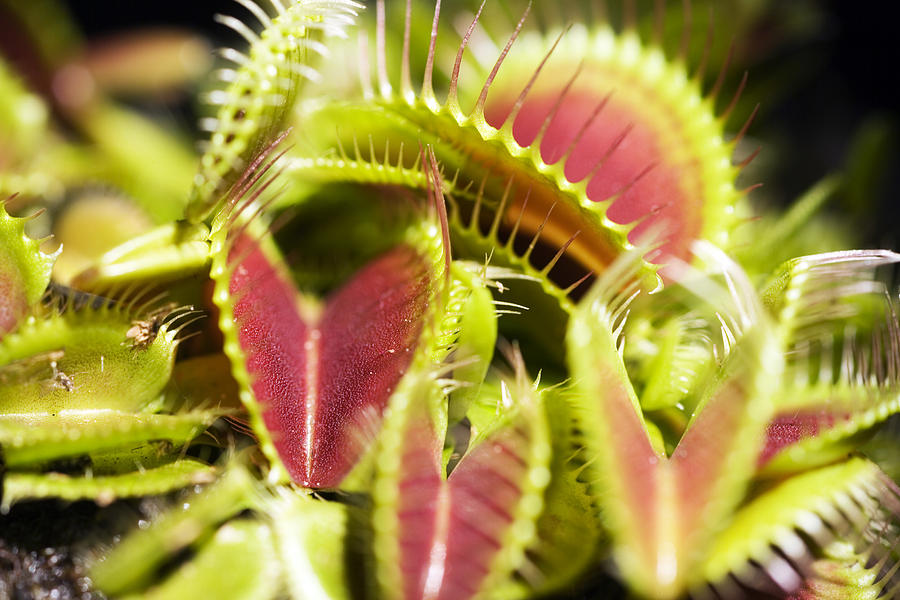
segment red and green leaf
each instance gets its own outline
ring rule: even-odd
[[[537,520],[542,510],[544,491],[550,480],[550,437],[539,394],[519,375],[509,389],[504,382],[501,397],[483,395],[480,402],[489,402],[495,416],[486,428],[474,431],[474,442],[449,476],[445,478],[441,453],[446,425],[441,389],[427,382],[405,388],[395,397],[380,454],[378,476],[375,483],[375,552],[378,563],[379,584],[386,597],[407,598],[470,598],[499,589],[525,561],[525,549],[535,541]]]
[[[767,442],[758,460],[763,474],[776,475],[825,463],[841,457],[855,446],[856,438],[900,410],[900,327],[894,302],[885,285],[874,278],[876,269],[897,262],[900,257],[892,252],[875,250],[832,253],[797,258],[784,265],[764,295],[777,313],[790,358],[785,383],[776,398],[777,413],[768,425]]]
[[[226,350],[235,365],[246,371],[245,401],[261,419],[262,430],[292,479],[305,487],[335,488],[356,463],[377,430],[387,401],[410,364],[441,280],[432,257],[404,242],[367,265],[321,306],[298,292],[268,240],[256,240],[245,233],[230,242],[221,272],[227,276],[227,283],[217,278],[216,300],[229,324],[225,334],[234,336]]]
[[[709,245],[695,245],[694,251],[727,281],[723,287],[711,274],[697,278],[691,270],[678,275],[693,292],[711,304],[722,321],[724,363],[706,398],[701,400],[684,435],[669,458],[653,441],[622,360],[620,335],[630,299],[637,291],[635,256],[623,256],[598,282],[573,317],[568,336],[569,359],[575,380],[574,390],[584,434],[586,457],[597,481],[596,492],[607,529],[612,534],[616,559],[630,585],[649,597],[674,597],[682,593],[694,575],[696,564],[717,529],[742,499],[755,469],[755,459],[763,441],[765,425],[770,415],[771,390],[780,368],[780,349],[774,346],[770,326],[756,305],[754,292],[737,267]]]
[[[49,282],[55,255],[47,255],[40,251],[40,242],[33,240],[26,235],[24,228],[25,219],[11,217],[5,210],[4,203],[0,201],[0,338],[17,327],[29,312],[31,308],[42,296]]]
[[[641,591],[668,594],[660,588],[671,585],[671,580],[662,586],[656,582],[660,552],[657,546],[660,532],[672,515],[659,514],[659,507],[668,505],[667,491],[662,487],[660,463],[665,460],[664,451],[653,444],[619,351],[618,329],[627,311],[627,306],[637,286],[634,282],[638,256],[625,255],[604,274],[572,316],[567,339],[569,363],[574,379],[572,402],[584,434],[586,458],[591,465],[594,494],[598,497],[604,524],[615,544],[614,554],[625,578],[636,584],[642,579]]]

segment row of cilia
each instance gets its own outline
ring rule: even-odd
[[[710,44],[685,30],[675,45],[664,32],[676,11],[656,8],[656,34],[643,36],[640,10],[617,29],[602,21],[536,28],[528,9],[493,1],[450,14],[412,2],[364,7],[349,0],[239,0],[244,18],[218,17],[247,41],[247,50],[225,50],[221,84],[207,94],[216,114],[202,121],[213,132],[191,180],[191,157],[153,124],[111,100],[105,84],[135,75],[129,61],[148,46],[123,44],[104,56],[73,50],[79,43],[47,3],[13,3],[3,11],[54,36],[30,40],[55,85],[41,98],[40,73],[21,78],[0,63],[0,194],[10,197],[0,214],[0,432],[2,507],[47,498],[98,502],[180,492],[178,506],[115,545],[93,548],[89,576],[106,595],[160,598],[523,598],[575,593],[607,594],[615,578],[631,595],[652,598],[769,596],[824,599],[894,597],[898,591],[900,489],[865,452],[870,431],[900,409],[900,334],[893,291],[878,277],[900,258],[889,250],[816,253],[776,265],[767,259],[825,193],[816,189],[780,227],[753,229],[731,156],[746,127],[729,141],[722,137],[734,102],[716,100],[725,72],[704,96]],[[24,232],[48,217],[14,218],[45,204],[61,250]],[[761,251],[734,242],[739,228],[750,229]]]

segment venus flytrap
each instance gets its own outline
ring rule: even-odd
[[[517,371],[513,382],[499,384],[500,397],[484,394],[469,413],[474,423],[469,448],[448,475],[440,456],[447,419],[439,390],[433,385],[415,385],[397,392],[385,432],[379,471],[374,484],[374,549],[381,596],[395,598],[490,597],[500,591],[516,569],[525,563],[525,550],[537,540],[535,522],[543,508],[543,493],[551,478],[549,429],[538,389],[529,384],[520,355],[513,355]]]
[[[637,598],[765,594],[786,598],[829,598],[852,593],[890,597],[897,590],[898,487],[860,452],[860,440],[897,410],[900,337],[893,290],[872,276],[897,261],[887,250],[821,254],[792,260],[761,287],[772,253],[757,261],[743,249],[750,276],[725,254],[745,210],[731,157],[747,126],[726,143],[724,130],[738,98],[716,111],[725,70],[707,94],[687,25],[677,52],[639,34],[633,18],[620,29],[593,21],[536,30],[529,9],[489,0],[462,18],[458,6],[374,3],[370,23],[352,24],[362,6],[348,0],[238,1],[253,20],[218,17],[247,41],[249,50],[222,52],[235,66],[219,72],[224,85],[207,96],[218,107],[192,188],[165,206],[187,206],[183,216],[109,250],[70,282],[101,295],[60,308],[40,305],[50,261],[21,236],[21,220],[0,220],[0,251],[13,258],[0,299],[16,307],[0,345],[0,432],[7,503],[33,497],[112,499],[216,481],[113,549],[93,557],[97,586],[112,597],[405,598],[525,598],[572,593],[587,581],[615,576]],[[224,414],[256,437],[213,468],[179,454],[206,426]],[[204,307],[214,315],[193,345],[176,354],[189,312],[181,303]],[[171,288],[175,303],[138,301],[160,287]],[[792,231],[820,201],[818,195],[791,214]]]
[[[632,585],[650,597],[674,597],[707,583],[728,590],[727,573],[732,572],[750,588],[770,577],[776,593],[788,593],[802,581],[804,555],[824,550],[832,536],[849,539],[850,545],[865,543],[874,530],[892,531],[897,518],[896,487],[869,461],[845,458],[854,446],[842,445],[850,433],[871,419],[843,412],[839,378],[833,393],[815,384],[792,386],[796,379],[781,356],[793,357],[803,337],[794,330],[798,323],[788,315],[816,313],[817,335],[840,336],[842,319],[858,316],[850,304],[836,309],[835,300],[852,300],[857,294],[872,294],[886,304],[884,327],[896,328],[891,302],[878,285],[840,287],[856,279],[866,281],[865,270],[893,259],[888,253],[870,252],[799,259],[796,266],[823,265],[818,284],[783,296],[783,309],[774,323],[735,264],[700,247],[721,269],[730,292],[720,291],[688,272],[682,281],[716,307],[721,325],[717,370],[705,399],[701,399],[681,438],[668,454],[655,444],[621,359],[621,329],[631,292],[617,292],[618,283],[636,275],[627,262],[603,275],[572,323],[569,335],[570,355],[588,452],[596,458],[595,469],[606,526],[613,535],[615,556]],[[795,479],[764,485],[762,494],[749,486],[754,477],[771,477],[765,466],[770,457],[794,442],[798,445],[785,451],[782,473],[795,473]],[[800,514],[836,514],[856,511],[857,521],[831,520],[832,530],[803,519]],[[864,406],[875,414],[888,414],[870,388],[865,400],[855,395],[858,412]],[[808,398],[817,404],[809,412],[822,420],[807,427],[798,406]],[[871,369],[885,374],[894,353],[879,354]],[[782,549],[795,561],[787,571],[769,545]],[[753,559],[762,571],[752,576],[736,563]],[[811,550],[792,532],[796,527],[814,539]],[[851,357],[847,370],[854,374],[860,359]],[[829,480],[829,489],[808,483]],[[836,465],[814,469],[817,464],[838,461]],[[856,424],[845,429],[843,419]]]
[[[730,165],[730,154],[739,138],[725,144],[722,131],[729,111],[717,118],[712,110],[716,94],[704,99],[699,78],[692,80],[682,55],[669,63],[661,48],[644,46],[635,31],[618,35],[608,26],[572,28],[543,35],[523,30],[528,10],[504,42],[505,32],[479,30],[481,9],[467,26],[452,66],[437,62],[445,53],[440,4],[436,4],[421,87],[413,83],[410,74],[416,65],[411,48],[424,45],[411,28],[412,14],[423,7],[408,2],[400,51],[390,47],[383,2],[378,2],[374,61],[359,60],[361,90],[343,94],[342,102],[310,102],[301,106],[301,123],[311,123],[299,153],[315,152],[312,158],[292,162],[289,169],[299,179],[384,178],[411,163],[417,139],[434,143],[436,154],[451,175],[449,194],[464,203],[473,229],[484,227],[478,216],[496,224],[481,232],[498,251],[504,247],[497,225],[502,225],[510,249],[515,238],[539,238],[590,270],[600,271],[649,227],[665,228],[666,253],[684,255],[689,240],[699,236],[724,244],[736,220],[740,195],[732,185],[739,169]],[[495,63],[467,59],[471,35],[492,36],[501,52]],[[400,53],[400,82],[395,79],[387,57],[390,50]],[[436,73],[450,80],[445,98],[435,95]],[[557,261],[545,261],[537,268],[549,271]],[[521,258],[533,261],[531,245]]]
[[[105,504],[120,496],[140,496],[209,480],[213,470],[201,462],[179,457],[172,444],[187,444],[223,413],[212,409],[177,415],[154,414],[162,409],[158,401],[168,380],[179,341],[177,320],[188,313],[167,306],[156,312],[139,294],[121,305],[97,297],[92,301],[59,299],[45,292],[56,255],[42,253],[37,242],[25,236],[24,219],[13,219],[0,206],[3,264],[0,304],[5,333],[0,340],[0,444],[3,450],[2,510],[7,513],[12,504],[27,499],[52,497],[72,500],[90,498]],[[139,327],[152,318],[152,330]],[[87,468],[91,477],[79,477]]]
[[[766,447],[759,460],[764,472],[778,474],[802,466],[812,466],[830,461],[853,450],[869,428],[897,412],[898,334],[896,303],[884,283],[872,277],[876,268],[895,264],[900,258],[896,253],[884,251],[848,251],[798,258],[785,265],[765,292],[784,325],[791,355],[783,387],[778,398],[778,413],[770,423]]]
[[[183,410],[164,401],[181,329],[188,311],[164,307],[156,314],[137,298],[130,303],[117,304],[104,299],[80,306],[74,299],[60,307],[36,305],[27,320],[0,341],[0,442],[4,449],[6,471],[3,483],[3,510],[22,499],[56,497],[72,500],[90,498],[106,504],[121,496],[140,496],[211,480],[213,469],[204,463],[180,456],[181,449],[227,411],[212,408]]]
[[[232,28],[250,44],[248,56],[234,49],[226,49],[223,55],[239,68],[220,71],[220,77],[230,85],[225,89],[211,92],[208,101],[221,107],[212,123],[208,124],[213,133],[209,146],[200,161],[200,167],[186,212],[189,222],[201,222],[215,212],[221,195],[240,175],[247,162],[260,153],[270,140],[282,130],[296,98],[302,81],[321,77],[310,63],[310,55],[327,53],[327,47],[318,39],[324,36],[345,36],[345,27],[353,22],[353,17],[362,6],[351,0],[310,0],[303,2],[291,2],[286,6],[279,1],[272,3],[277,14],[273,18],[252,1],[244,4],[264,28],[259,36],[242,21],[230,16],[219,16],[220,22]]]

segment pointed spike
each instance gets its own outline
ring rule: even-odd
[[[35,220],[41,216],[46,213],[47,209],[46,207],[41,207],[30,214],[20,219],[24,222],[29,222]]]
[[[764,184],[762,182],[758,182],[742,189],[737,192],[742,196],[746,196],[748,195],[757,189],[761,188]]]
[[[515,223],[505,244],[506,247],[511,250],[513,249],[514,242],[517,235],[524,215],[527,209],[528,201],[532,190],[529,188],[526,193],[519,214]]]
[[[346,163],[350,162],[350,160],[343,145],[343,142],[339,134],[335,136],[337,144],[339,156],[340,156],[342,161]]]
[[[682,5],[682,17],[683,21],[682,28],[682,34],[677,59],[681,63],[686,64],[688,60],[691,40],[693,23],[692,18],[692,5],[691,0],[683,0]]]
[[[271,175],[265,180],[245,199],[238,204],[237,199],[231,214],[229,214],[226,225],[229,229],[229,236],[235,237],[235,232],[231,230],[239,217],[243,217],[244,221],[237,230],[236,235],[238,236],[242,235],[252,221],[267,210],[280,194],[280,192],[273,193],[263,203],[255,204],[258,199],[283,172],[283,169]],[[255,208],[250,215],[243,215],[244,212],[256,204]]]
[[[182,338],[178,338],[179,334],[191,325],[207,317],[205,314],[196,314],[196,312],[194,317],[183,322],[175,328],[170,330],[174,339],[179,343],[183,342],[192,336],[200,334],[202,332],[194,332]]]
[[[244,173],[229,193],[226,202],[228,213],[225,227],[232,226],[240,213],[259,198],[259,197],[271,184],[284,169],[283,167],[274,173],[270,173],[272,168],[291,148],[286,148],[273,157],[265,165],[260,165],[260,160],[268,157],[274,145],[259,155]],[[267,177],[262,184],[256,185],[263,177]],[[253,194],[249,193],[253,189]]]
[[[748,72],[744,71],[743,75],[738,87],[729,104],[719,117],[723,123],[727,122],[732,112],[736,106],[746,86],[748,78]]]
[[[433,146],[429,145],[428,149],[430,164],[432,175],[432,184],[434,188],[434,196],[435,208],[440,221],[445,267],[445,277],[448,284],[447,289],[449,289],[450,271],[452,261],[448,218],[446,208],[443,191],[442,178],[439,169]]]
[[[450,189],[457,189],[459,186],[459,182],[461,175],[461,170],[458,166],[450,183],[448,187]],[[471,180],[465,186],[462,191],[467,194],[473,184]]]
[[[617,137],[613,141],[611,145],[594,166],[583,179],[583,181],[588,181],[596,175],[608,159],[627,137],[634,127],[634,123],[629,123]],[[614,193],[611,197],[615,197]]]
[[[700,62],[694,75],[694,78],[701,87],[706,75],[706,70],[708,65],[714,38],[714,5],[710,4],[709,9],[708,21],[703,50],[701,56]]]
[[[754,159],[758,156],[763,147],[759,146],[753,150],[747,157],[743,159],[739,162],[733,165],[740,170],[744,169],[751,164]]]
[[[401,64],[401,91],[404,98],[408,104],[413,104],[415,98],[415,94],[412,87],[410,71],[410,52],[411,34],[412,0],[406,0],[405,6],[404,29]]]
[[[592,271],[587,273],[579,279],[573,283],[563,290],[564,294],[568,296],[571,293],[585,282],[591,277],[595,275]]]
[[[522,257],[528,263],[531,254],[536,246],[537,243],[556,205],[555,201],[550,207],[542,222],[538,227],[526,251]]]
[[[388,78],[386,62],[386,36],[385,7],[384,0],[377,0],[376,5],[376,49],[377,71],[379,86],[379,91],[381,95],[385,100],[389,100],[392,95],[392,87]]]
[[[436,41],[437,37],[441,6],[441,0],[436,0],[432,25],[431,34],[423,79],[422,94],[423,100],[429,105],[437,103],[434,92],[433,85],[433,72],[435,56]]]
[[[735,41],[732,39],[726,56],[713,87],[707,96],[714,104],[721,90],[735,53]]]
[[[592,112],[585,121],[563,154],[561,160],[564,164],[569,159],[579,143],[605,107],[609,101],[614,92],[610,92],[599,101]]]
[[[375,163],[376,159],[376,155],[374,141],[372,133],[368,134],[369,148],[369,160]]]
[[[480,229],[479,224],[480,218],[480,214],[484,199],[484,192],[487,180],[487,175],[481,181],[476,197],[468,228],[471,231],[480,234]]]
[[[563,36],[570,31],[572,25],[569,25],[558,35],[548,52],[544,56],[533,74],[514,103],[505,123],[508,123],[511,128],[515,121],[523,105],[527,96],[549,59],[555,51]]]
[[[547,275],[557,263],[559,260],[565,253],[569,246],[573,243],[580,233],[579,229],[563,244],[554,256],[541,271],[541,275]]]
[[[124,306],[126,312],[132,313],[138,315],[148,313],[148,307],[160,302],[167,296],[166,292],[160,292],[150,297],[151,290],[147,289],[142,289],[135,286],[134,289],[135,294]]]
[[[271,172],[272,168],[290,151],[291,146],[286,147],[272,157],[272,153],[275,149],[286,137],[289,132],[288,130],[282,134],[259,155],[249,166],[234,185],[229,193],[229,200],[234,200],[244,195],[265,176]]]
[[[735,147],[739,144],[745,135],[756,116],[761,105],[757,103],[753,110],[739,131],[731,142],[731,146]],[[727,115],[722,116],[723,124],[727,119]],[[746,81],[746,74],[745,79]]]
[[[665,52],[664,43],[665,9],[665,0],[654,0],[653,17],[654,18],[652,44]]]
[[[170,312],[163,317],[163,322],[169,327],[179,320],[190,315],[198,315],[205,316],[205,312],[196,309],[191,305],[185,305],[172,308]],[[161,307],[161,309],[167,309],[175,303],[171,303],[167,306]]]
[[[265,28],[272,26],[272,21],[268,15],[257,3],[252,0],[233,0],[249,11],[260,23]]]
[[[233,48],[226,47],[218,50],[218,53],[222,58],[239,66],[245,66],[250,62],[250,58],[241,52]],[[226,95],[225,90],[216,90],[210,93],[210,103],[215,104],[223,104],[227,103],[227,100],[223,102],[214,99],[213,93],[218,92],[222,95]]]
[[[639,181],[644,178],[645,175],[657,167],[659,163],[655,162],[652,162],[644,168],[627,183],[614,192],[612,196],[614,198],[618,198],[627,192]],[[645,215],[644,220],[651,215]]]
[[[458,101],[458,82],[459,74],[464,53],[469,43],[472,34],[481,16],[486,0],[483,0],[475,16],[472,20],[467,29],[459,46],[451,75],[447,99],[447,103],[453,112],[461,113],[461,109]]]
[[[563,102],[584,67],[584,60],[581,60],[577,66],[574,72],[561,91],[554,104],[542,123],[540,128],[532,144],[535,147],[540,147],[542,140],[552,121],[560,109]]]
[[[400,169],[404,168],[403,162],[404,152],[404,142],[401,140],[399,147],[398,154],[398,159],[396,164],[396,168]]]
[[[291,133],[292,128],[289,128],[281,133],[264,148],[250,163],[244,170],[233,185],[230,195],[235,196],[239,196],[246,192],[279,158],[281,158],[288,149],[283,150],[272,160],[267,165],[263,166],[277,146]]]
[[[227,27],[242,37],[246,42],[252,46],[260,42],[259,36],[242,21],[230,15],[215,14],[213,18],[215,22]]]
[[[483,118],[484,114],[484,109],[489,89],[508,53],[521,31],[525,21],[532,7],[532,3],[530,0],[527,6],[515,29],[509,38],[506,45],[499,56],[483,86],[474,110],[474,114],[479,118]]]
[[[501,200],[495,212],[495,215],[488,233],[488,237],[491,239],[496,239],[499,231],[499,227],[506,210],[507,203],[511,195],[511,190],[514,181],[512,175],[508,179],[502,195]]]

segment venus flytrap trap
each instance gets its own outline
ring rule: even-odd
[[[7,513],[11,505],[24,499],[52,497],[73,500],[89,497],[105,504],[120,496],[141,496],[211,479],[212,469],[203,463],[179,457],[172,444],[186,444],[223,413],[212,409],[177,415],[160,413],[159,397],[169,377],[179,341],[177,319],[189,313],[170,307],[155,307],[138,293],[121,305],[99,298],[88,300],[60,298],[46,291],[55,255],[46,254],[24,233],[24,219],[13,219],[0,207],[3,230],[3,281],[1,301],[4,331],[0,344],[0,439],[4,465],[2,510]],[[141,328],[151,317],[153,330]],[[78,476],[86,469],[93,475],[85,479]]]
[[[97,298],[87,302],[54,299],[51,293],[44,304],[36,303],[27,319],[0,341],[0,402],[4,408],[0,421],[0,437],[5,459],[3,510],[22,499],[56,497],[72,500],[88,498],[104,504],[122,496],[143,496],[210,480],[214,470],[202,462],[181,456],[181,449],[227,411],[210,407],[185,410],[164,400],[185,317],[191,312],[165,306],[152,310],[139,295],[123,303]]]
[[[54,259],[24,235],[23,221],[0,214],[0,446],[5,506],[31,498],[91,499],[100,504],[210,482],[178,497],[186,504],[92,556],[92,578],[111,597],[394,598],[528,598],[604,592],[602,580],[614,577],[636,598],[741,597],[760,593],[785,598],[893,597],[898,591],[900,489],[860,449],[873,428],[899,410],[900,336],[894,290],[878,278],[898,260],[888,250],[815,254],[788,261],[764,283],[777,252],[739,248],[742,265],[727,257],[747,210],[731,158],[748,125],[726,142],[726,125],[739,100],[717,103],[728,67],[704,93],[710,40],[695,48],[687,3],[677,45],[664,32],[672,11],[653,9],[654,35],[642,34],[631,3],[621,28],[597,21],[533,24],[542,8],[489,0],[465,13],[457,6],[377,2],[366,8],[349,0],[238,0],[244,17],[217,17],[247,42],[248,50],[223,50],[222,88],[206,93],[217,114],[201,124],[212,132],[191,186],[147,209],[161,186],[139,194],[121,185],[158,225],[121,229],[123,243],[86,254],[49,275]],[[139,169],[109,134],[119,112],[103,95],[92,107],[66,115],[121,172]],[[215,467],[193,458],[200,434],[222,415],[254,440],[208,439],[223,455]],[[769,241],[797,230],[824,200],[827,183],[803,200]],[[0,157],[3,186],[34,166],[27,143]],[[13,121],[12,126],[51,146],[65,145],[50,124]],[[34,99],[17,83],[0,86],[0,112]],[[198,337],[186,343],[192,305],[210,313]],[[39,185],[18,203],[39,206]]]
[[[522,236],[514,253],[528,264],[537,237],[589,270],[600,271],[643,232],[662,223],[666,231],[663,254],[684,255],[690,239],[701,236],[723,245],[736,221],[739,197],[732,184],[739,169],[730,165],[730,154],[741,135],[725,144],[722,131],[730,109],[717,118],[712,109],[721,81],[708,99],[701,93],[702,72],[692,79],[684,62],[685,46],[675,61],[667,62],[664,51],[653,45],[646,47],[632,29],[618,36],[609,25],[580,25],[547,34],[522,31],[529,10],[504,41],[505,31],[477,31],[484,3],[466,28],[451,69],[439,74],[449,80],[445,99],[439,99],[434,89],[447,32],[442,29],[441,5],[436,3],[420,87],[410,79],[415,66],[411,47],[422,47],[422,40],[411,39],[411,15],[423,7],[407,3],[403,35],[388,36],[384,2],[378,2],[374,60],[361,60],[370,53],[365,45],[357,62],[362,85],[339,103],[310,102],[298,119],[314,124],[303,137],[316,155],[290,164],[295,177],[383,181],[412,162],[417,140],[433,141],[437,155],[451,176],[449,194],[464,202],[472,233],[487,234],[486,248],[503,248],[499,234],[508,235],[506,247],[512,250],[517,236]],[[495,63],[469,57],[471,36],[493,36],[500,53]],[[402,39],[399,70],[387,61],[392,39]],[[538,269],[550,270],[557,261],[545,259]]]
[[[520,355],[512,355],[517,369],[514,380],[491,389],[501,397],[484,394],[472,408],[472,438],[466,452],[448,475],[441,454],[446,425],[446,409],[438,387],[428,384],[397,392],[386,429],[375,487],[373,520],[375,532],[373,546],[378,566],[378,581],[382,596],[399,598],[491,596],[510,584],[513,571],[525,562],[525,550],[537,542],[535,522],[543,507],[543,493],[550,480],[550,433],[539,392],[527,381]]]
[[[392,248],[368,264],[324,302],[298,292],[269,237],[253,235],[253,224],[238,214],[226,219],[230,225],[213,238],[212,276],[216,284],[213,298],[220,310],[220,326],[225,335],[225,350],[232,361],[235,377],[243,389],[242,398],[261,437],[262,448],[274,465],[283,464],[291,479],[304,487],[333,488],[340,484],[377,433],[386,402],[418,352],[424,324],[441,318],[441,310],[457,311],[445,305],[444,295],[452,295],[449,250],[444,241],[447,232],[430,219],[414,218]],[[239,210],[252,204],[238,204]],[[281,477],[276,468],[272,476]]]

